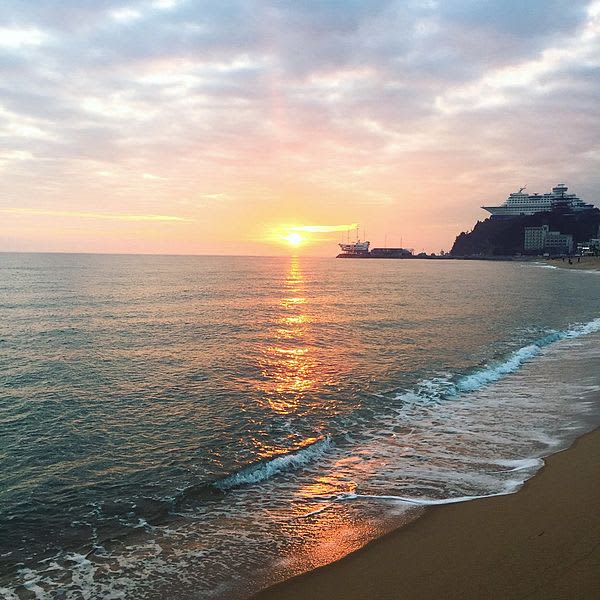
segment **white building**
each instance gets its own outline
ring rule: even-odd
[[[537,227],[526,227],[524,233],[524,250],[527,254],[532,252],[555,254],[571,254],[573,250],[573,236],[570,234],[565,234],[555,231],[550,231],[548,225],[544,225]]]
[[[573,236],[570,234],[563,234],[559,232],[548,231],[545,241],[544,252],[547,252],[551,254],[572,254],[573,250]]]
[[[549,228],[546,224],[539,227],[526,227],[524,234],[524,252],[538,251],[542,251],[544,247],[546,238]]]

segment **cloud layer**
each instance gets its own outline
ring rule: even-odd
[[[322,223],[359,222],[368,226],[372,238],[401,233],[416,247],[449,247],[455,234],[481,216],[479,205],[501,201],[511,191],[527,183],[530,190],[543,192],[562,179],[586,200],[598,203],[600,179],[600,3],[556,0],[506,1],[459,0],[429,1],[338,0],[291,3],[240,0],[204,2],[170,0],[119,2],[108,0],[7,0],[0,6],[0,208],[61,213],[171,215],[182,220],[179,231],[159,229],[160,221],[111,241],[111,229],[90,229],[84,237],[60,236],[65,248],[45,232],[41,237],[34,213],[6,213],[1,232],[5,249],[52,249],[190,251],[273,251],[259,246],[261,233],[281,224],[323,227]]]

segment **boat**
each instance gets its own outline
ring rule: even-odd
[[[530,215],[541,212],[549,212],[560,209],[572,212],[579,212],[589,210],[593,208],[592,204],[587,204],[575,194],[571,193],[567,193],[568,187],[560,182],[557,186],[553,187],[551,193],[537,194],[529,194],[524,192],[525,187],[521,188],[518,192],[511,193],[503,204],[499,206],[482,206],[482,208],[490,213],[493,218],[507,218],[515,216],[521,216]]]
[[[343,253],[338,257],[347,256],[355,257],[358,256],[367,255],[369,251],[370,242],[357,240],[356,242],[352,243],[342,243],[338,244]]]

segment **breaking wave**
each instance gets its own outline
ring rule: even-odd
[[[319,458],[331,445],[331,436],[309,440],[299,449],[252,464],[233,474],[213,484],[219,490],[226,491],[240,486],[259,483],[283,472],[298,469]]]
[[[432,399],[449,398],[464,392],[472,392],[497,381],[506,375],[516,372],[523,364],[537,356],[543,348],[561,340],[572,339],[591,334],[600,331],[600,317],[589,322],[577,325],[567,330],[552,332],[512,352],[503,360],[490,363],[466,375],[459,376],[456,380],[440,378],[427,380],[420,383],[416,392],[400,394],[400,399],[407,400],[427,396]]]
[[[318,438],[308,438],[296,449],[278,454],[248,465],[236,472],[211,482],[205,482],[189,486],[179,493],[172,503],[172,510],[177,511],[200,501],[207,502],[218,500],[228,491],[239,487],[260,483],[282,473],[296,470],[320,458],[332,444],[331,437],[327,436]]]

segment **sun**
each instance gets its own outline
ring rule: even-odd
[[[286,242],[290,245],[294,247],[298,247],[303,241],[303,237],[298,233],[292,232],[285,236],[284,238]]]

